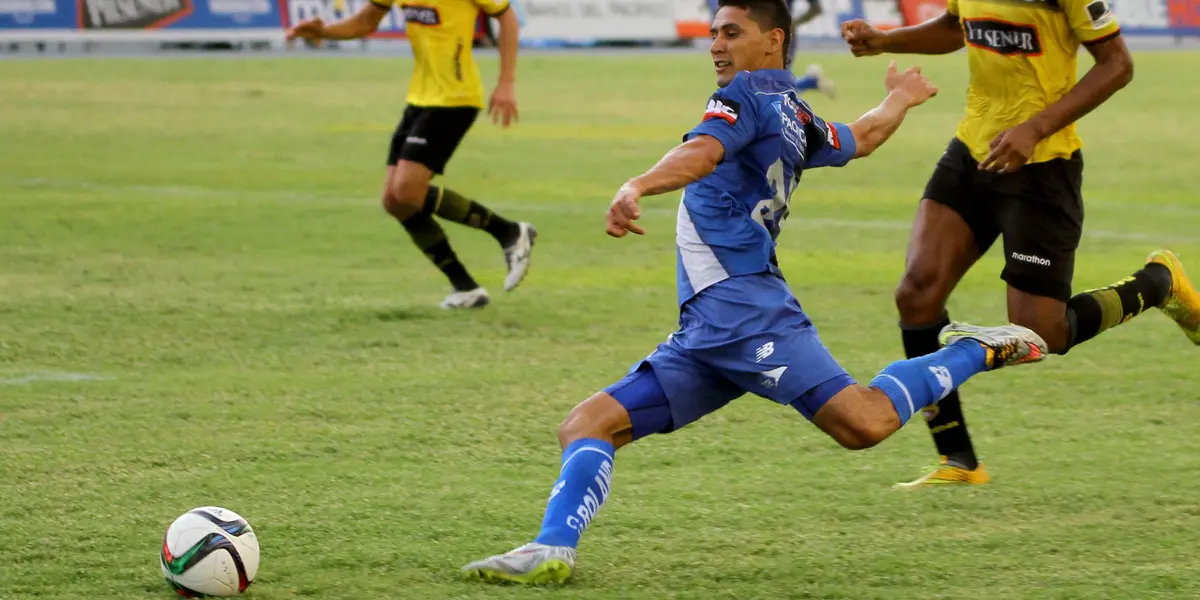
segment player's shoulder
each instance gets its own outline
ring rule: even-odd
[[[719,88],[709,98],[710,110],[715,102],[723,109],[737,111],[748,109],[753,110],[754,105],[776,100],[778,95],[786,93],[790,88],[780,85],[779,80],[763,75],[757,71],[741,71],[736,74],[729,84]]]
[[[753,95],[768,95],[785,93],[794,89],[794,80],[787,78],[782,78],[772,70],[761,70],[757,71],[739,71],[726,89],[734,90]]]

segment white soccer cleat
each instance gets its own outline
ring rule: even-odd
[[[529,543],[508,552],[470,563],[462,568],[462,577],[467,580],[477,580],[492,583],[513,583],[536,585],[565,582],[572,576],[576,558],[576,550],[568,546],[553,546],[537,543]]]
[[[531,253],[538,231],[528,222],[518,222],[519,234],[514,241],[503,247],[508,272],[505,281],[505,291],[511,291],[519,285],[526,275],[530,264]]]
[[[1048,346],[1044,339],[1035,332],[1025,327],[1013,324],[1003,326],[985,327],[975,326],[963,323],[950,323],[939,332],[939,342],[945,347],[965,339],[973,340],[984,347],[986,354],[986,364],[990,371],[998,368],[1043,361],[1049,353]]]
[[[817,81],[817,90],[832,99],[836,97],[837,93],[837,87],[833,80],[825,74],[821,66],[816,64],[811,64],[806,70],[805,75],[815,77]]]
[[[448,296],[441,302],[440,307],[446,309],[481,308],[489,304],[490,298],[486,290],[482,287],[478,287],[474,289],[466,291],[455,291]]]

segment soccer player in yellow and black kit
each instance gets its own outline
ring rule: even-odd
[[[488,113],[506,127],[518,117],[514,88],[519,23],[507,0],[425,0],[400,4],[415,62],[404,114],[392,137],[387,162],[387,177],[382,200],[385,210],[402,224],[417,245],[448,278],[455,289],[440,305],[445,308],[470,308],[486,306],[490,297],[459,262],[435,216],[489,232],[501,245],[507,265],[506,292],[515,288],[525,276],[537,231],[528,223],[508,221],[487,208],[444,187],[431,185],[432,176],[440,174],[483,107],[483,86],[471,49],[480,9],[499,21],[500,79],[490,98]],[[371,0],[349,18],[328,25],[318,18],[299,23],[288,32],[287,39],[338,40],[361,38],[373,33],[392,8],[392,0]]]
[[[1190,284],[1177,257],[1167,249],[1152,252],[1141,270],[1113,285],[1072,295],[1074,257],[1083,230],[1081,143],[1073,124],[1131,81],[1134,63],[1106,0],[949,0],[945,14],[922,24],[883,32],[858,19],[842,24],[842,34],[856,57],[888,53],[947,54],[966,46],[971,77],[964,118],[932,174],[918,208],[908,250],[906,270],[896,292],[904,348],[909,358],[936,352],[938,332],[950,322],[945,305],[951,290],[998,237],[1003,237],[1009,320],[1038,332],[1058,355],[1155,306],[1178,323],[1192,342],[1200,345],[1200,296]],[[986,483],[989,477],[973,450],[957,393],[953,392],[925,415],[943,463],[932,472],[898,487]],[[1076,83],[1076,57],[1081,43],[1096,60],[1086,75]]]

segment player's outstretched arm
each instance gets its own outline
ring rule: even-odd
[[[978,167],[983,170],[1012,172],[1024,165],[1032,155],[1038,143],[1084,116],[1108,100],[1112,95],[1132,81],[1134,68],[1132,57],[1123,39],[1119,35],[1097,43],[1086,45],[1096,62],[1081,80],[1064,96],[1024,123],[1000,133],[991,143],[991,151]]]
[[[850,20],[841,25],[842,36],[855,56],[871,56],[883,53],[912,54],[947,54],[958,50],[964,46],[965,42],[959,17],[947,11],[941,16],[917,25],[898,28],[884,32],[859,19]]]
[[[323,40],[344,40],[364,37],[375,32],[383,18],[388,14],[390,7],[377,4],[373,2],[367,2],[353,15],[345,19],[326,25],[321,18],[310,19],[302,22],[291,28],[287,33],[286,39],[290,41],[300,38],[316,41]]]
[[[854,137],[856,148],[855,159],[868,156],[890,138],[903,121],[909,109],[921,104],[936,94],[938,90],[920,72],[920,67],[913,67],[903,72],[898,72],[894,61],[890,65],[884,82],[889,93],[882,103],[848,126]]]
[[[607,217],[607,233],[613,237],[623,237],[628,231],[641,236],[645,231],[634,223],[641,215],[637,204],[641,197],[661,194],[680,189],[712,173],[724,157],[724,145],[713,136],[700,134],[672,149],[649,170],[625,183],[618,191],[611,204]]]

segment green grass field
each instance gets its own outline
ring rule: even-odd
[[[698,119],[713,85],[710,61],[702,50],[692,55],[525,56],[519,70],[520,124],[506,132],[480,119],[452,163],[444,183],[540,229],[531,275],[516,293],[502,293],[503,261],[496,244],[482,232],[446,225],[459,255],[494,296],[486,310],[452,314],[436,308],[448,285],[378,205],[387,141],[402,108],[410,62],[402,59],[0,61],[0,535],[0,599],[164,599],[170,595],[156,561],[164,529],[178,514],[199,505],[223,505],[244,515],[259,533],[263,563],[249,599],[618,599],[1200,598],[1196,540],[1200,527],[1200,353],[1157,310],[1045,364],[980,377],[963,388],[968,420],[994,483],[980,488],[903,493],[889,488],[937,460],[925,426],[918,420],[874,450],[847,453],[791,410],[751,396],[676,434],[649,439],[619,453],[612,497],[583,540],[577,578],[566,587],[532,590],[459,583],[458,566],[531,539],[560,461],[554,428],[574,404],[619,377],[676,326],[673,235],[677,194],[646,200],[646,238],[606,238],[602,215],[619,184],[653,164]],[[830,348],[855,377],[868,378],[902,354],[893,301],[915,203],[959,116],[967,77],[963,55],[919,59],[943,93],[914,112],[889,145],[862,163],[807,174],[781,238],[782,266]],[[1138,53],[1135,83],[1085,120],[1087,233],[1076,270],[1078,289],[1108,284],[1130,273],[1160,244],[1176,248],[1200,276],[1200,191],[1196,178],[1200,53]],[[810,99],[826,118],[850,121],[881,99],[887,59],[818,58],[842,86],[840,100]],[[957,291],[950,309],[959,320],[995,323],[1005,318],[1000,251],[995,247]],[[494,79],[495,60],[485,59],[485,83]]]

